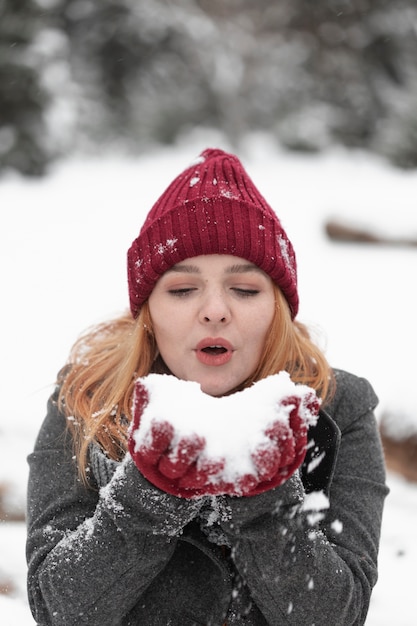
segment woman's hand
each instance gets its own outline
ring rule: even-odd
[[[239,468],[228,456],[228,447],[232,448],[234,442],[225,440],[220,447],[224,453],[213,454],[213,448],[209,440],[213,433],[203,429],[198,418],[194,417],[193,429],[188,432],[184,430],[183,424],[168,416],[161,416],[161,406],[152,410],[152,400],[158,385],[152,384],[149,392],[146,378],[136,381],[135,389],[133,420],[129,438],[129,450],[137,467],[147,479],[160,489],[180,497],[189,498],[207,495],[220,495],[251,496],[280,485],[292,475],[304,459],[306,447],[308,426],[317,416],[319,403],[313,390],[307,387],[292,385],[298,392],[279,397],[278,384],[274,400],[274,409],[271,413],[272,419],[258,419],[259,425],[255,429],[259,406],[254,391],[258,383],[245,391],[223,398],[213,398],[200,391],[193,399],[194,416],[204,415],[203,404],[215,403],[213,409],[219,411],[224,403],[226,414],[219,421],[219,429],[214,435],[217,440],[227,439],[220,425],[231,418],[230,414],[234,407],[241,412],[242,400],[253,414],[246,441],[243,432],[238,433],[245,443],[238,455],[247,457]],[[245,419],[239,422],[240,431],[245,430]],[[162,379],[158,392],[165,393]],[[184,396],[179,393],[178,397],[180,405]],[[175,379],[170,378],[170,386],[175,385]],[[260,386],[260,392],[265,391],[265,384]],[[177,381],[183,388],[185,381]]]

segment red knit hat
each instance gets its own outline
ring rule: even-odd
[[[142,305],[149,296],[160,276],[168,269],[187,258],[210,254],[228,254],[243,258],[253,263],[266,272],[280,288],[287,300],[293,317],[297,315],[298,305],[296,262],[293,248],[275,213],[254,185],[238,158],[219,149],[207,149],[200,156],[197,161],[176,178],[156,202],[150,211],[137,238],[133,242],[128,252],[128,276],[130,305],[133,316],[137,317]]]

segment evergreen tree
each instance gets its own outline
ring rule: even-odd
[[[0,169],[9,168],[16,169],[28,175],[41,175],[50,157],[43,141],[45,129],[43,121],[43,112],[47,102],[47,95],[41,85],[37,69],[34,65],[31,50],[39,28],[39,9],[32,0],[0,0]]]
[[[319,150],[334,143],[373,150],[405,168],[417,166],[417,39],[416,35],[417,9],[413,0],[219,0],[6,0],[0,0],[0,47],[0,167],[9,164],[24,172],[41,172],[49,154],[70,153],[73,149],[97,151],[114,145],[135,152],[146,149],[150,142],[170,142],[193,126],[214,126],[235,144],[247,131],[264,130],[286,147],[299,150]]]

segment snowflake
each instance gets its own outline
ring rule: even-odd
[[[291,274],[295,275],[295,271],[292,258],[289,251],[288,247],[289,243],[288,240],[281,235],[277,235],[277,239],[281,252],[282,257],[284,260],[285,264],[291,273]]]

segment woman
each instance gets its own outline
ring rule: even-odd
[[[333,371],[296,316],[299,308],[294,250],[281,224],[236,157],[219,150],[206,150],[194,164],[177,177],[154,205],[127,255],[131,312],[86,334],[76,344],[48,406],[48,413],[29,460],[28,529],[29,599],[38,625],[214,625],[351,625],[364,623],[377,573],[377,558],[383,502],[387,492],[382,454],[373,410],[378,401],[368,382],[342,371]],[[237,436],[244,440],[247,426],[242,413],[253,414],[253,424],[260,424],[266,409],[261,390],[281,382],[283,370],[292,378],[277,402],[283,417],[260,427],[262,436],[247,453],[249,470],[226,469],[228,451]],[[235,425],[229,438],[222,431],[213,440],[223,444],[223,453],[214,458],[198,428],[222,422],[228,427]],[[184,434],[173,416],[189,404],[195,423],[195,434]],[[146,417],[157,399],[160,403],[147,427]],[[215,421],[217,409],[225,410],[225,418]]]

